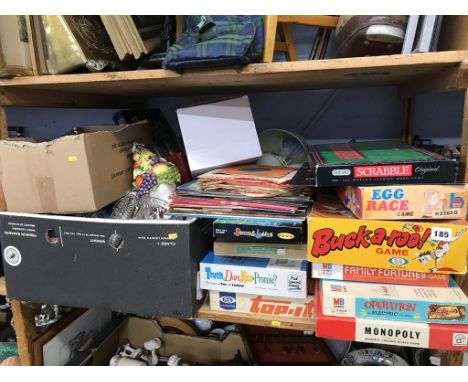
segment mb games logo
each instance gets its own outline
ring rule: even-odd
[[[344,306],[344,298],[333,298],[333,306],[336,308],[340,308]]]

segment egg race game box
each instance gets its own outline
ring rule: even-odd
[[[377,268],[386,268],[420,272],[454,274],[466,274],[466,262],[468,246],[468,225],[466,220],[457,220],[435,221],[423,220],[414,222],[385,220],[359,220],[341,203],[333,192],[325,190],[318,194],[312,210],[308,218],[308,261],[318,263],[326,263]]]
[[[467,212],[468,192],[468,185],[399,185],[397,186],[347,186],[338,188],[338,194],[342,202],[358,217],[362,219],[382,219],[393,220],[416,219],[457,219],[464,218]]]
[[[369,142],[358,142],[315,145],[311,147],[311,161],[308,165],[311,174],[304,174],[304,171],[299,171],[292,183],[298,184],[297,178],[307,179],[308,183],[320,187],[347,185],[373,185],[389,183],[398,184],[443,183],[452,183],[456,181],[457,173],[457,160],[453,159],[396,141],[371,141]]]
[[[468,324],[467,312],[468,306],[468,298],[452,279],[450,286],[445,288],[371,283],[354,282],[334,280],[321,280],[321,297],[323,314],[327,315],[371,319],[379,319],[444,324]]]

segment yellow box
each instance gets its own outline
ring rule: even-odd
[[[333,192],[318,194],[314,206],[308,219],[308,261],[313,262],[408,270],[420,272],[431,272],[451,274],[465,274],[467,269],[466,264],[468,246],[468,225],[466,220],[432,221],[405,221],[361,220],[356,218],[338,199]]]

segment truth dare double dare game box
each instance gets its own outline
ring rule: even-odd
[[[364,219],[382,219],[393,220],[416,219],[457,219],[464,218],[467,212],[468,192],[468,185],[400,185],[396,186],[350,186],[338,188],[338,194],[342,202],[358,217]]]
[[[202,289],[251,294],[258,294],[268,296],[299,298],[305,299],[307,295],[307,260],[281,259],[273,259],[249,257],[250,258],[231,256],[217,256],[211,251],[200,263],[200,285]]]
[[[451,183],[456,182],[457,170],[457,161],[419,148],[395,141],[382,141],[358,142],[316,145],[311,147],[311,154],[313,161],[313,173],[309,176],[315,179],[315,185],[321,187],[348,185],[374,185],[390,183],[394,184]]]
[[[414,222],[385,220],[361,220],[356,218],[338,199],[332,192],[328,191],[318,195],[308,220],[308,258],[309,262],[339,264],[379,268],[401,269],[410,271],[452,274],[466,274],[466,262],[468,246],[468,226],[466,220],[427,221],[423,220]]]

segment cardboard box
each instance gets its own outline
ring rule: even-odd
[[[261,149],[248,98],[244,97],[185,108],[177,109],[177,115],[191,172],[195,175],[208,171],[215,168],[243,162],[253,162],[262,155]]]
[[[468,351],[468,325],[442,324],[434,324],[381,320],[375,320],[346,317],[339,317],[324,315],[322,311],[322,304],[319,290],[317,289],[315,298],[316,302],[315,307],[316,324],[315,325],[315,335],[318,337],[348,341],[354,341],[377,344],[403,346],[444,350]]]
[[[307,261],[303,260],[279,259],[253,258],[232,257],[224,256],[215,256],[212,251],[200,262],[200,284],[201,288],[209,290],[215,290],[225,292],[237,292],[249,294],[259,294],[267,296],[272,296],[296,298],[306,298],[307,286]]]
[[[442,287],[447,287],[449,284],[450,276],[446,274],[428,273],[409,271],[394,269],[374,268],[336,264],[316,263],[311,264],[312,278],[350,281],[354,281],[392,284],[425,286]]]
[[[466,274],[466,264],[468,244],[468,223],[464,220],[438,221],[407,221],[363,220],[357,219],[337,198],[335,194],[321,193],[317,197],[308,220],[308,259],[312,262],[395,269],[410,271],[452,274]]]
[[[307,245],[303,244],[272,244],[250,243],[245,243],[227,242],[216,240],[214,244],[214,253],[218,256],[234,256],[249,257],[272,258],[285,258],[303,260],[307,260]]]
[[[447,288],[412,286],[341,281],[337,280],[321,280],[321,294],[323,314],[336,316],[375,319],[445,324],[468,324],[467,312],[468,308],[468,299],[463,292],[454,282]]]
[[[67,365],[83,365],[104,366],[108,365],[111,357],[115,355],[120,343],[127,339],[136,347],[143,347],[143,343],[158,336],[162,341],[162,346],[157,353],[164,358],[176,354],[182,356],[182,362],[192,364],[213,365],[225,363],[231,361],[239,351],[244,361],[250,361],[240,334],[230,333],[222,340],[206,337],[167,333],[163,331],[156,321],[130,317],[123,320],[120,317],[120,323],[111,325],[107,331],[104,330],[95,337],[95,341],[90,345],[90,349],[78,353]]]
[[[92,126],[82,129],[84,133],[65,136],[48,142],[34,143],[19,141],[0,141],[0,160],[3,190],[8,211],[42,213],[78,213],[98,210],[122,197],[131,188],[132,174],[132,164],[131,149],[133,142],[140,142],[151,146],[152,139],[151,126],[144,121],[123,127],[111,126]]]
[[[13,299],[78,307],[109,309],[115,311],[145,315],[159,315],[189,318],[194,316],[203,302],[203,294],[198,285],[198,264],[211,247],[211,222],[193,219],[181,220],[121,220],[12,213],[4,212],[0,214],[0,240],[9,297]]]
[[[215,219],[213,226],[214,237],[220,239],[228,241],[245,242],[251,243],[254,242],[260,243],[305,244],[307,239],[306,228],[304,222],[298,222],[258,219]]]
[[[338,193],[341,200],[359,219],[381,219],[394,220],[417,219],[464,219],[467,213],[468,195],[468,185],[400,185],[396,186],[373,186],[363,187],[351,186],[339,188]]]
[[[305,299],[297,299],[273,297],[269,297],[258,295],[253,295],[230,292],[209,291],[210,307],[211,310],[239,313],[244,313],[284,317],[310,318],[311,320],[314,316],[314,300],[313,296],[309,296]]]

